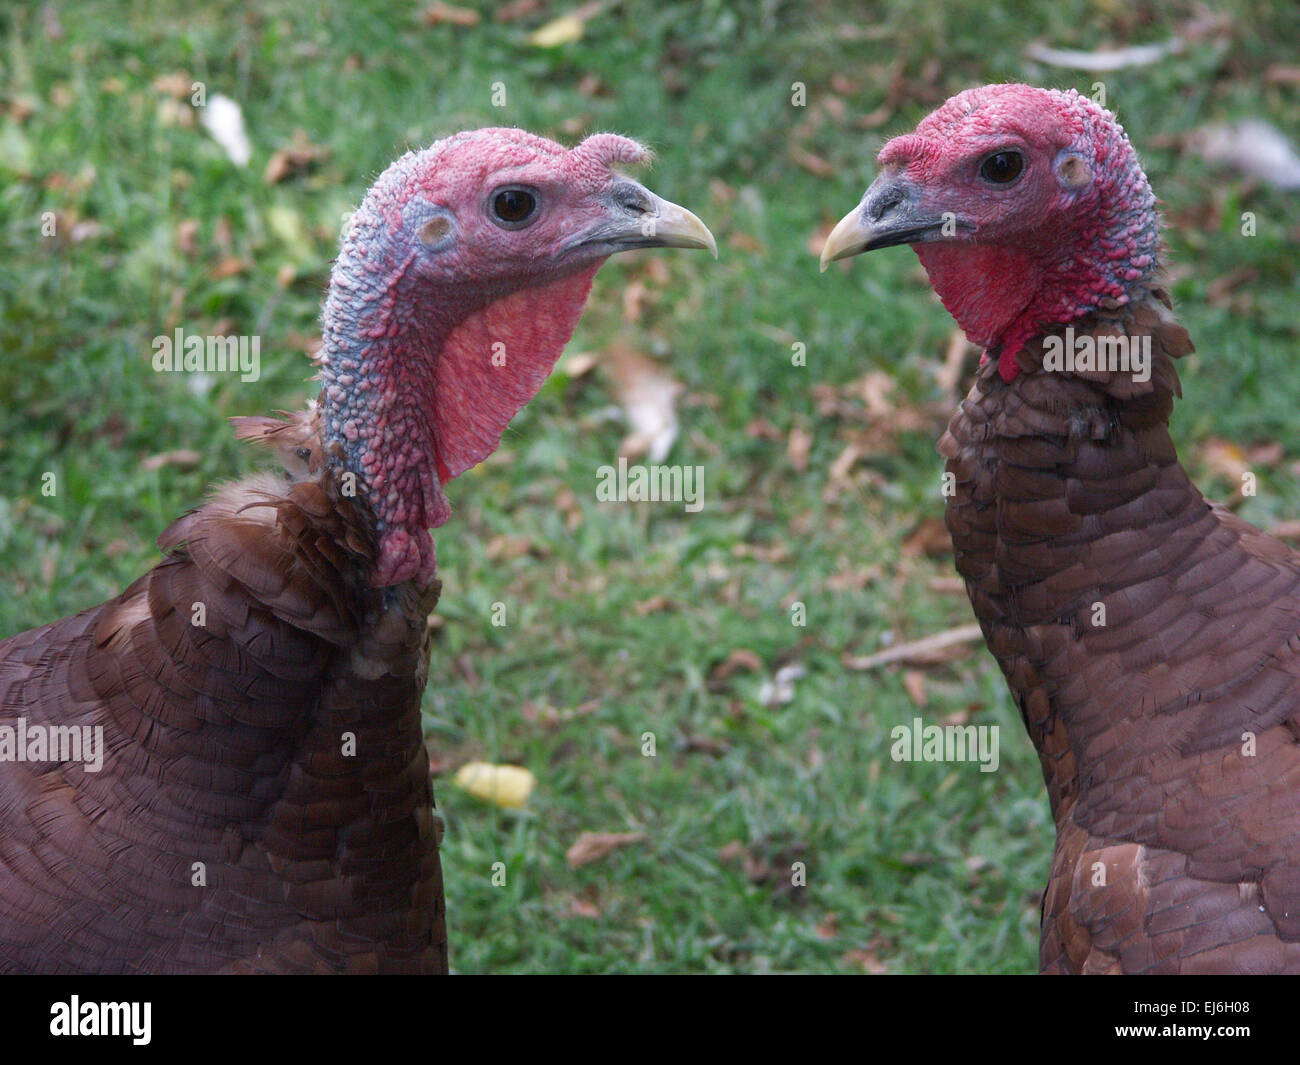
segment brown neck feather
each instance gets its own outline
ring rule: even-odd
[[[1186,331],[1170,317],[1165,294],[1157,290],[1130,306],[1073,323],[1074,337],[1150,339],[1150,378],[1142,383],[1130,373],[1093,370],[1062,372],[1043,368],[1051,346],[1047,336],[1033,341],[1017,356],[1023,371],[1008,385],[997,372],[996,359],[987,362],[939,445],[954,482],[947,504],[947,523],[953,539],[957,564],[990,647],[1008,678],[1042,762],[1055,809],[1073,786],[1091,726],[1070,712],[1076,701],[1077,659],[1090,648],[1099,650],[1123,630],[1167,568],[1171,550],[1149,551],[1153,543],[1180,543],[1193,550],[1214,513],[1180,467],[1167,425],[1179,384],[1173,361],[1192,350]]]

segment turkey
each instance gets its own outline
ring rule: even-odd
[[[973,608],[1039,755],[1056,827],[1055,854],[1042,902],[1040,967],[1050,973],[1276,973],[1300,968],[1300,556],[1201,495],[1179,463],[1167,426],[1180,386],[1175,361],[1194,349],[1162,286],[1155,196],[1115,116],[1076,93],[1000,84],[962,92],[880,151],[879,174],[860,203],[828,236],[821,265],[869,250],[910,243],[948,311],[986,355],[971,390],[938,445],[947,462],[946,521]]]
[[[647,160],[647,150],[620,135],[596,134],[571,150],[518,129],[485,129],[456,135],[396,160],[377,180],[350,221],[322,309],[321,396],[308,410],[285,418],[238,418],[237,435],[266,445],[283,460],[285,475],[260,474],[224,486],[160,535],[163,560],[115,599],[53,624],[0,641],[0,972],[442,972],[448,965],[439,842],[419,709],[430,663],[427,617],[440,595],[431,530],[450,516],[444,485],[494,451],[508,422],[539,389],[576,325],[597,269],[615,251],[656,246],[717,249],[702,222],[614,169]]]

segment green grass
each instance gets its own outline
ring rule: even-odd
[[[581,41],[546,51],[526,36],[565,7],[552,4],[511,23],[422,26],[419,3],[61,4],[61,37],[33,11],[0,11],[0,635],[52,620],[112,596],[158,557],[151,540],[213,482],[252,469],[257,458],[232,440],[226,417],[299,406],[312,391],[306,357],[342,216],[394,155],[466,125],[518,124],[569,142],[596,128],[627,132],[658,150],[649,186],[699,213],[718,235],[722,258],[659,251],[617,258],[602,271],[571,351],[600,350],[617,338],[660,359],[688,388],[671,461],[705,466],[706,509],[597,504],[594,470],[613,459],[625,428],[605,416],[613,395],[601,375],[554,379],[513,425],[498,455],[450,487],[455,516],[437,538],[444,597],[425,706],[430,747],[446,768],[435,789],[449,825],[444,854],[454,967],[461,971],[758,971],[1025,972],[1035,967],[1038,897],[1053,835],[1036,761],[994,662],[981,649],[928,672],[924,709],[907,694],[901,671],[847,672],[840,659],[970,620],[964,597],[930,587],[952,562],[902,550],[909,533],[941,512],[935,441],[952,401],[933,380],[952,327],[905,248],[870,256],[820,277],[807,242],[860,198],[879,146],[960,87],[1015,78],[1090,92],[1095,76],[1029,66],[1020,53],[1032,39],[1075,48],[1161,40],[1200,8],[1193,4],[1044,3],[1026,17],[1020,4],[627,2],[591,18]],[[1172,146],[1196,125],[1254,114],[1298,136],[1297,87],[1264,75],[1295,57],[1294,21],[1228,2],[1229,28],[1173,60],[1106,76],[1107,101],[1123,118],[1170,217],[1176,296],[1201,351],[1187,365],[1175,434],[1200,482],[1227,494],[1196,459],[1202,439],[1281,443],[1284,453],[1240,512],[1262,524],[1299,515],[1296,350],[1296,199],[1210,169]],[[193,393],[183,378],[152,373],[150,338],[181,326],[189,333],[236,332],[262,336],[262,379]],[[1001,770],[890,761],[890,728],[958,713],[1002,728]],[[251,166],[239,171],[152,83],[174,73],[239,100],[256,148]],[[470,757],[526,764],[540,781],[525,812],[501,813],[452,787],[449,771]],[[873,370],[891,375],[898,408],[919,413],[905,430],[885,434],[855,400],[819,414],[817,385],[843,388]],[[260,177],[269,157],[300,129],[329,154],[312,172],[272,186]],[[582,831],[645,831],[648,839],[574,871],[564,853]],[[788,705],[761,702],[761,682],[787,661],[807,669]],[[1246,266],[1255,272],[1227,306],[1206,299],[1210,282]],[[828,487],[829,465],[854,441],[865,451],[845,485]],[[621,292],[636,279],[652,294],[636,324],[623,324]],[[807,471],[792,469],[784,442],[793,427],[813,436]],[[148,455],[185,448],[199,452],[197,466],[144,469]],[[714,680],[715,666],[743,648],[764,668]],[[536,551],[492,559],[488,546],[500,535],[529,537]],[[883,105],[899,78],[898,107],[869,132],[854,123]],[[791,158],[794,144],[826,161],[833,176],[812,174]],[[60,236],[41,238],[41,213],[59,212]],[[1255,211],[1259,235],[1240,237],[1237,218]],[[806,84],[808,107],[791,106],[792,83]],[[792,343],[807,345],[807,367],[791,366]],[[84,240],[67,239],[75,222],[98,225]],[[758,418],[775,427],[775,440],[747,431]],[[507,626],[490,624],[494,602],[507,603]],[[507,107],[491,106],[493,82],[506,85]],[[791,625],[792,602],[806,604],[807,625]],[[639,753],[644,732],[656,734],[656,757]],[[807,886],[790,886],[793,863],[805,864]],[[492,885],[492,863],[505,862],[506,886]],[[57,495],[41,495],[44,473],[56,474]],[[872,566],[865,583],[835,579]],[[668,609],[637,612],[656,595]]]

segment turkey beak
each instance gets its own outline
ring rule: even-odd
[[[831,262],[843,259],[871,250],[903,244],[916,243],[953,235],[958,230],[972,231],[974,226],[950,212],[936,212],[919,207],[920,189],[907,178],[896,173],[882,173],[868,189],[859,205],[836,225],[828,236],[820,258],[820,269],[824,272]]]
[[[716,260],[718,254],[716,241],[707,227],[693,213],[678,205],[657,196],[635,182],[626,180],[618,183],[609,195],[607,209],[608,219],[592,231],[584,235],[579,244],[585,247],[595,246],[610,253],[637,248],[664,247],[708,250]]]

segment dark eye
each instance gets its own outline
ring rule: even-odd
[[[981,176],[990,181],[997,184],[1006,184],[1012,182],[1021,174],[1023,167],[1023,159],[1019,152],[1011,151],[1001,151],[994,154],[984,161],[980,169]]]
[[[531,191],[521,188],[506,188],[497,191],[493,197],[491,209],[494,221],[506,228],[521,228],[530,222],[537,209],[537,196]]]

